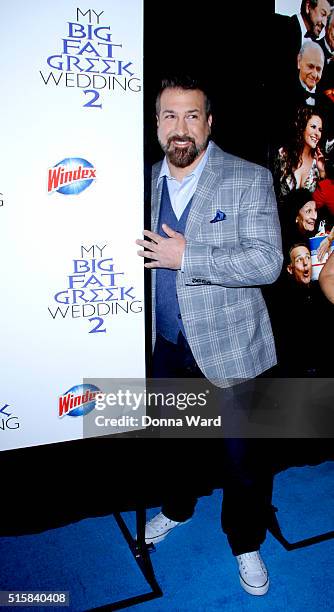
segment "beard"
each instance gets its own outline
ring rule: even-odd
[[[317,39],[320,35],[324,28],[323,24],[320,22],[319,24],[318,22],[316,23],[311,22],[310,26],[310,39],[314,41],[317,41]]]
[[[179,137],[175,135],[169,138],[166,145],[159,142],[169,162],[174,166],[180,168],[184,168],[190,166],[207,146],[209,138],[209,135],[204,142],[196,146],[195,140],[191,137]],[[175,141],[188,143],[188,146],[180,148],[174,144]]]

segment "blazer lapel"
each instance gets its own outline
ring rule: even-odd
[[[158,169],[152,173],[152,226],[151,228],[153,232],[157,232],[159,218],[161,197],[163,184],[163,180],[161,180],[157,190],[157,180],[160,172],[161,164],[160,164]]]
[[[191,236],[195,237],[197,234],[200,226],[203,221],[203,217],[207,214],[208,209],[210,209],[212,204],[212,199],[218,187],[221,183],[223,176],[222,170],[223,162],[223,155],[220,155],[221,161],[219,165],[219,172],[216,172],[209,158],[198,183],[196,191],[194,195],[187,222],[185,231],[185,235],[191,237]]]

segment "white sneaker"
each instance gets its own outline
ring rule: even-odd
[[[156,544],[162,541],[170,532],[173,529],[179,525],[184,523],[188,521],[185,521],[180,523],[172,520],[168,518],[161,512],[160,512],[145,524],[145,541],[147,545],[151,543]]]
[[[267,570],[259,552],[260,551],[255,551],[242,554],[236,557],[239,565],[239,569],[240,583],[246,592],[253,595],[262,595],[266,594],[269,588],[269,579]]]

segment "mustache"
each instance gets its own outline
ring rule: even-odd
[[[195,142],[194,138],[190,137],[191,136],[185,137],[174,135],[169,138],[167,143],[168,147],[169,147],[171,143],[175,142],[175,141],[195,144]]]

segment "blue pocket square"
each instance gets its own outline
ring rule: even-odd
[[[226,218],[226,214],[222,211],[218,209],[216,214],[214,218],[209,222],[211,223],[215,223],[221,221],[222,221]]]

